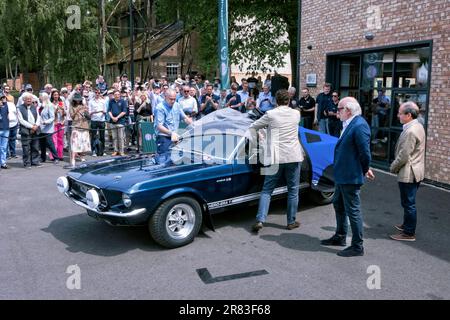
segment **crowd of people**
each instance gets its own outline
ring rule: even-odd
[[[291,230],[300,226],[300,222],[296,221],[299,176],[303,154],[299,141],[297,128],[299,123],[310,129],[317,125],[319,131],[338,137],[334,161],[335,195],[333,201],[336,214],[336,233],[330,238],[322,241],[323,245],[345,246],[349,219],[353,235],[351,246],[337,254],[346,257],[363,255],[362,216],[360,209],[360,189],[366,178],[374,180],[374,175],[369,166],[371,159],[370,147],[371,129],[362,115],[361,107],[355,98],[346,97],[341,100],[337,91],[331,91],[331,84],[325,83],[322,91],[315,99],[311,97],[308,88],[302,88],[302,97],[296,98],[296,89],[290,86],[286,78],[276,73],[273,77],[268,76],[264,83],[253,75],[239,84],[233,78],[230,90],[223,89],[218,78],[211,83],[201,75],[180,77],[171,83],[166,79],[151,79],[143,84],[138,77],[134,88],[124,73],[110,87],[100,75],[94,83],[87,81],[74,87],[69,83],[59,90],[49,84],[36,96],[31,85],[26,85],[16,104],[9,87],[5,85],[0,92],[0,164],[2,169],[7,169],[7,158],[17,158],[16,139],[19,132],[22,146],[24,167],[39,166],[48,159],[56,163],[63,159],[64,148],[69,150],[70,166],[74,166],[77,159],[84,162],[84,155],[105,156],[105,133],[110,135],[112,156],[122,156],[135,144],[139,147],[141,140],[139,126],[143,121],[153,122],[156,137],[157,153],[161,156],[167,156],[171,145],[179,140],[178,131],[181,121],[190,124],[218,109],[229,108],[244,113],[257,108],[264,116],[252,124],[251,129],[282,130],[285,140],[277,141],[282,147],[275,157],[280,168],[275,175],[266,176],[258,210],[257,221],[252,230],[257,232],[262,229],[269,209],[271,194],[282,174],[288,183],[288,205],[287,228]],[[403,223],[394,227],[401,232],[390,237],[395,240],[414,241],[416,224],[415,194],[424,176],[424,150],[425,136],[423,127],[419,120],[420,110],[416,104],[409,102],[400,105],[398,117],[404,129],[395,151],[395,158],[390,171],[399,175],[399,185],[404,213]],[[377,98],[379,105],[388,103],[382,90]],[[378,117],[375,121],[383,121],[382,114],[376,108]]]
[[[33,87],[29,84],[25,85],[16,101],[10,92],[11,88],[6,84],[1,87],[0,150],[1,168],[8,169],[7,159],[18,158],[16,151],[16,141],[20,133],[23,155],[23,167],[28,168],[39,166],[48,160],[57,163],[63,159],[65,150],[69,151],[69,164],[74,167],[76,160],[85,161],[84,155],[105,156],[107,151],[105,135],[109,135],[110,146],[113,156],[123,156],[135,146],[138,151],[143,142],[138,125],[143,121],[153,122],[159,151],[164,152],[176,138],[170,133],[170,143],[167,142],[168,132],[177,130],[172,122],[172,111],[166,112],[175,105],[174,112],[182,115],[181,120],[190,123],[218,109],[229,107],[244,113],[258,107],[264,112],[275,108],[274,91],[288,86],[288,79],[276,73],[272,78],[269,74],[264,82],[253,73],[248,79],[242,79],[240,84],[232,77],[231,90],[221,88],[220,78],[210,82],[202,75],[179,77],[171,83],[165,77],[144,82],[136,77],[134,87],[126,74],[122,74],[109,86],[102,75],[98,76],[94,83],[88,80],[74,86],[70,83],[65,83],[64,87],[57,89],[48,83],[35,95]]]
[[[94,82],[88,81],[74,85],[67,83],[59,90],[48,84],[35,96],[32,85],[25,85],[16,103],[7,85],[2,86],[2,113],[8,109],[7,116],[2,116],[0,126],[0,164],[2,168],[8,168],[6,161],[10,158],[16,158],[16,140],[19,132],[23,151],[23,165],[27,168],[40,165],[48,160],[56,163],[64,158],[64,150],[68,150],[70,166],[75,166],[76,160],[85,161],[84,155],[104,156],[108,150],[105,137],[107,135],[112,156],[122,156],[136,148],[137,152],[142,146],[141,131],[138,126],[143,122],[150,122],[154,124],[156,145],[159,154],[166,154],[172,143],[178,140],[177,132],[180,122],[191,123],[218,109],[231,108],[243,113],[258,109],[263,113],[276,108],[275,93],[281,89],[287,89],[289,96],[289,107],[300,112],[302,126],[338,137],[342,130],[342,125],[337,116],[337,109],[340,99],[338,91],[332,91],[329,83],[324,84],[323,91],[314,99],[306,86],[298,97],[295,87],[290,87],[288,79],[276,72],[273,76],[269,74],[264,81],[253,72],[250,77],[242,79],[239,84],[232,76],[230,89],[222,88],[219,77],[210,82],[202,74],[179,76],[173,83],[163,76],[160,80],[153,78],[144,82],[137,76],[133,86],[126,73],[122,74],[109,86],[101,74]]]

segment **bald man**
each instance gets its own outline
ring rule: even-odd
[[[321,241],[321,245],[334,246],[345,246],[348,226],[347,216],[350,222],[352,233],[352,239],[351,246],[337,253],[341,257],[364,256],[363,239],[363,220],[360,205],[360,189],[365,181],[364,176],[370,179],[374,179],[373,173],[369,167],[371,159],[370,146],[370,129],[366,121],[361,115],[361,108],[357,100],[352,97],[346,97],[339,102],[337,110],[337,116],[343,124],[343,129],[335,148],[334,161],[335,195],[334,194],[333,205],[335,210],[337,226],[335,234],[331,238]]]
[[[401,199],[401,204],[404,210],[403,224],[393,226],[400,232],[390,236],[393,240],[404,241],[416,241],[415,233],[417,218],[417,214],[415,200],[417,191],[421,182],[424,178],[425,160],[425,130],[418,120],[419,112],[418,106],[412,102],[406,102],[401,105],[397,115],[400,121],[403,125],[403,130],[398,140],[395,150],[395,158],[390,167],[390,171],[398,175],[398,181]]]

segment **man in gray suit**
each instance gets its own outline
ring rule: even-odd
[[[303,150],[300,144],[298,134],[298,124],[300,121],[300,113],[288,106],[289,102],[289,95],[287,90],[281,89],[276,94],[277,108],[267,111],[263,117],[256,121],[250,126],[250,130],[257,130],[267,128],[268,132],[267,136],[269,148],[267,152],[269,163],[277,169],[275,173],[266,175],[259,203],[258,212],[256,218],[257,222],[253,227],[253,231],[257,232],[262,229],[269,210],[271,195],[276,186],[279,179],[284,176],[286,180],[288,189],[287,212],[287,229],[291,230],[300,226],[300,223],[296,219],[299,197],[299,186],[301,163],[303,160]]]
[[[404,210],[404,216],[402,225],[395,225],[395,227],[401,233],[389,236],[393,239],[401,241],[416,241],[415,234],[417,218],[417,214],[415,202],[416,194],[420,184],[424,177],[425,149],[425,132],[423,126],[418,122],[419,110],[418,106],[412,102],[405,102],[400,107],[398,113],[398,117],[403,126],[403,130],[400,136],[395,149],[395,159],[391,165],[390,171],[398,175],[398,181],[401,199],[401,204]]]

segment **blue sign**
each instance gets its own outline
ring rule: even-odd
[[[228,0],[219,0],[219,26],[218,30],[219,38],[219,68],[221,84],[221,88],[226,89],[230,89],[229,64],[228,39]]]

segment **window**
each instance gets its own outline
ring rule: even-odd
[[[362,87],[367,89],[390,88],[392,87],[392,77],[393,67],[394,51],[387,51],[385,52],[378,52],[368,53],[363,55],[363,67],[362,74],[363,80]]]
[[[179,64],[177,63],[167,63],[166,67],[166,71],[168,80],[173,81],[177,78],[178,74]]]
[[[394,157],[395,149],[395,144],[402,130],[402,126],[397,117],[399,106],[406,101],[414,101],[421,110],[418,119],[427,129],[427,122],[429,90],[431,46],[427,43],[417,43],[416,45],[410,44],[382,49],[364,50],[342,54],[332,54],[328,56],[327,67],[327,81],[333,83],[340,92],[342,98],[348,96],[356,97],[360,103],[364,117],[367,121],[371,128],[371,150],[374,163],[383,168],[387,168]]]
[[[395,82],[399,88],[425,88],[428,86],[429,58],[430,51],[428,46],[422,48],[402,49],[397,51],[396,60],[396,71]]]

